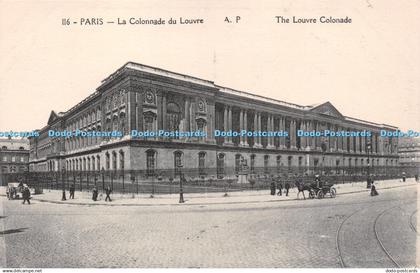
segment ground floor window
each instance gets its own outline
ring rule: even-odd
[[[146,153],[147,176],[153,176],[155,172],[156,158],[156,152],[153,150],[148,150]]]

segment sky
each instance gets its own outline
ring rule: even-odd
[[[365,0],[361,1],[227,1],[220,2],[200,1],[40,1],[0,1],[0,131],[27,131],[41,128],[46,125],[51,110],[66,111],[96,90],[101,81],[128,61],[132,61],[206,79],[227,87],[302,105],[309,105],[329,101],[344,115],[369,121],[397,126],[404,130],[411,129],[420,131],[420,76],[420,1]],[[101,18],[105,21],[132,18],[151,19],[190,19],[203,18],[204,25],[127,25],[105,24],[100,26],[62,25],[62,17],[80,22],[80,18]],[[347,17],[352,18],[352,24],[278,24],[274,16],[318,19],[322,16]],[[242,17],[239,23],[225,23],[226,16],[233,20],[236,16]]]

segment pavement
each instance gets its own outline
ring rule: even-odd
[[[0,267],[41,268],[57,267],[72,268],[101,268],[105,267],[120,268],[190,267],[199,268],[215,267],[219,268],[300,267],[304,268],[337,267],[379,267],[392,268],[397,267],[410,268],[420,264],[416,254],[420,248],[417,230],[417,210],[420,198],[417,192],[420,185],[413,182],[384,181],[376,183],[380,196],[371,197],[362,183],[337,186],[339,194],[336,198],[297,200],[294,191],[289,198],[270,196],[267,191],[231,193],[229,197],[222,197],[220,193],[207,196],[196,194],[187,196],[187,204],[177,205],[177,195],[169,196],[122,198],[115,197],[115,202],[124,206],[91,206],[92,202],[76,192],[76,199],[69,202],[57,203],[34,201],[29,205],[24,205],[17,200],[11,201],[0,195]],[[144,202],[147,206],[125,206],[128,201],[137,204]],[[229,205],[213,203],[217,200],[236,202]],[[86,206],[71,205],[70,202],[83,202]],[[50,197],[56,200],[61,197],[51,192]],[[213,202],[197,206],[192,205],[200,202]],[[170,205],[149,205],[153,202]],[[247,199],[260,202],[246,203]],[[289,200],[276,202],[270,200]],[[96,203],[106,204],[103,200]]]
[[[269,190],[260,190],[229,192],[226,197],[224,193],[219,192],[211,193],[198,193],[184,194],[185,203],[179,205],[179,194],[169,194],[153,195],[153,197],[149,194],[118,194],[111,194],[112,202],[105,202],[105,194],[100,192],[98,200],[96,202],[91,199],[92,193],[88,191],[81,192],[76,190],[74,199],[61,200],[62,195],[62,191],[45,189],[43,194],[36,195],[32,195],[32,199],[37,201],[61,204],[84,205],[128,206],[157,206],[180,205],[180,206],[191,205],[226,204],[257,203],[274,202],[297,200],[297,188],[291,188],[287,197],[283,194],[282,196],[270,195]],[[337,195],[366,192],[368,194],[371,190],[366,188],[366,182],[357,182],[353,183],[336,184]],[[413,178],[408,178],[405,183],[398,179],[390,180],[374,181],[378,191],[395,188],[412,186],[417,184]],[[5,195],[5,187],[0,187],[0,195]],[[66,190],[66,197],[69,198],[69,192]],[[305,191],[306,199],[309,192]],[[303,199],[302,193],[298,199]],[[327,196],[324,198],[331,198]]]

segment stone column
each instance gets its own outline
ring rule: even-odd
[[[350,152],[354,152],[354,148],[353,150],[354,147],[354,143],[353,145],[354,141],[354,137],[352,136],[350,136],[349,139],[350,148]]]
[[[247,121],[247,110],[243,110],[243,130],[247,131],[248,130]],[[243,138],[243,146],[247,147],[249,146],[248,143],[248,138],[249,137],[245,136]]]
[[[228,130],[228,110],[226,104],[224,107],[224,128],[223,128],[226,133]],[[224,138],[224,144],[227,144],[229,141],[229,139],[226,135]]]
[[[284,119],[283,117],[279,117],[278,123],[279,131],[283,131],[284,133]],[[284,149],[284,143],[285,137],[279,137],[279,145],[278,149]]]
[[[239,118],[240,127],[240,131],[242,131],[244,127],[243,120],[243,111],[244,110],[240,109]],[[244,135],[243,137],[241,133],[240,136],[240,141],[239,145],[242,146],[243,146],[244,142]]]
[[[356,136],[355,138],[356,144],[356,151],[354,152],[359,153],[360,153],[360,136]]]
[[[321,137],[315,137],[315,149],[319,151],[321,150]],[[317,120],[316,125],[316,131],[319,132],[320,130],[320,124]]]
[[[376,146],[376,135],[374,132],[372,135],[372,143],[371,141],[372,150],[371,148],[372,153],[377,153]]]
[[[267,120],[267,130],[268,132],[272,132],[274,127],[273,118],[271,115],[268,115]],[[274,148],[274,140],[273,136],[268,136],[267,147],[268,148],[270,149]]]
[[[348,137],[346,136],[344,136],[342,140],[342,147],[343,151],[346,151],[347,153],[347,147]],[[347,131],[344,127],[343,129],[342,127],[343,131]]]
[[[301,147],[302,149],[306,149],[307,145],[307,138],[306,136],[302,136],[301,139]],[[307,131],[307,125],[305,120],[302,120],[300,126],[300,130],[305,131]]]
[[[343,148],[342,144],[343,142],[343,137],[341,136],[339,137],[337,137],[337,143],[338,151],[341,152],[342,152]],[[339,126],[337,126],[337,131],[341,131],[341,127]]]
[[[185,98],[185,101],[184,116],[185,114],[184,119],[185,120],[184,125],[185,125],[184,128],[185,131],[189,131],[190,129],[190,113],[189,108],[190,105],[189,98]]]
[[[291,149],[296,149],[296,121],[293,119],[292,118],[291,125]]]
[[[167,108],[166,93],[163,93],[162,96],[162,125],[164,130],[168,129],[167,128],[167,122],[166,118],[167,114]]]
[[[256,112],[254,112],[254,121],[253,125],[254,131],[258,131],[258,113]],[[254,147],[258,147],[258,136],[254,136]]]
[[[232,107],[229,107],[228,110],[228,124],[229,130],[232,130]],[[232,141],[232,136],[229,136],[229,142],[230,144],[234,143]]]
[[[315,150],[316,148],[316,137],[309,137],[309,141],[311,149],[311,150]],[[310,121],[309,122],[309,130],[312,131],[314,130],[314,121],[312,120]]]
[[[365,136],[361,136],[362,153],[365,153],[366,151],[366,138]]]
[[[258,131],[261,131],[262,130],[261,121],[261,115],[262,114],[258,113]],[[258,143],[259,147],[262,147],[261,136],[260,134],[258,137]]]

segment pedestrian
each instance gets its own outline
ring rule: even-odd
[[[290,188],[290,184],[288,180],[287,180],[285,184],[285,195],[288,196],[289,190]]]
[[[404,171],[402,174],[402,181],[405,182],[406,182],[406,174]]]
[[[98,191],[96,187],[95,186],[92,190],[92,199],[93,201],[97,201],[98,193]]]
[[[372,180],[371,188],[371,192],[370,195],[373,196],[377,196],[378,194],[378,193],[374,184],[374,181]]]
[[[22,192],[23,202],[24,205],[27,200],[28,204],[30,204],[30,191],[28,187],[27,186],[25,187],[24,188]]]
[[[274,181],[272,181],[270,185],[270,193],[271,195],[275,195],[276,193],[276,186]]]
[[[105,201],[113,202],[112,201],[110,197],[110,195],[112,191],[110,187],[111,186],[107,186],[106,191],[105,189],[106,196]]]
[[[280,196],[282,196],[282,192],[283,188],[282,183],[280,177],[278,177],[277,184],[278,191],[277,195]]]
[[[419,180],[419,175],[417,174],[415,174],[415,181],[418,182]]]
[[[70,192],[69,199],[74,199],[75,187],[74,183],[73,185],[72,183],[69,190]]]

